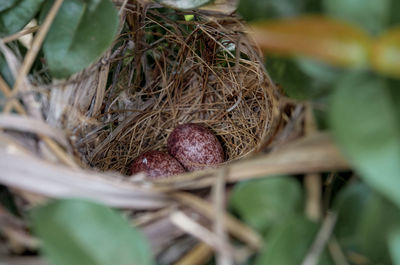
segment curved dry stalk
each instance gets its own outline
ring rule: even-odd
[[[0,167],[3,171],[0,175],[0,183],[12,187],[29,191],[54,198],[62,198],[75,197],[91,199],[114,207],[140,209],[153,209],[162,207],[168,204],[168,197],[144,187],[138,187],[128,182],[119,181],[117,176],[106,175],[92,171],[77,170],[43,161],[29,156],[14,153],[12,149],[0,149]]]
[[[269,154],[264,154],[225,165],[228,168],[229,174],[226,179],[227,184],[245,180],[260,178],[271,176],[324,172],[329,171],[347,170],[351,167],[333,142],[329,134],[325,133],[317,133],[312,135],[284,145],[280,149]],[[167,179],[154,181],[155,188],[162,190],[197,189],[211,186],[215,181],[215,176],[218,176],[224,168],[218,168],[216,169],[210,169],[173,176]]]
[[[43,121],[28,117],[14,114],[0,114],[0,128],[8,129],[26,132],[34,133],[55,139],[58,143],[62,144],[64,148],[68,148],[70,144],[66,141],[66,137],[64,131],[52,127]]]

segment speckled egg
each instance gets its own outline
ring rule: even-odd
[[[187,124],[180,125],[172,131],[167,140],[168,152],[180,162],[188,171],[191,171],[203,169],[213,165],[217,165],[224,162],[224,153],[221,145],[216,136],[208,129],[198,124],[189,123]]]
[[[137,157],[132,163],[131,170],[131,174],[133,174],[141,172],[145,172],[147,177],[151,179],[157,179],[166,177],[186,172],[185,170],[179,162],[173,157],[166,153],[158,151],[148,151]]]

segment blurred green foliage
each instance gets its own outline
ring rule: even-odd
[[[255,263],[257,265],[262,265],[271,264],[278,265],[297,264],[301,264],[310,247],[312,244],[319,229],[319,225],[310,221],[306,217],[300,216],[293,216],[289,218],[280,220],[282,222],[273,228],[275,229],[265,237],[265,247],[260,253]],[[326,251],[324,251],[321,256],[317,264],[322,265],[333,265],[333,263]]]
[[[35,208],[31,213],[32,224],[34,232],[42,240],[44,253],[52,265],[69,265],[74,264],[97,265],[124,265],[131,264],[150,265],[154,264],[148,243],[139,231],[138,231],[124,218],[120,214],[109,208],[89,201],[73,199],[63,200],[55,201],[43,206]]]
[[[43,50],[48,62],[50,71],[54,77],[60,78],[64,78],[84,69],[101,56],[106,49],[110,46],[117,33],[119,22],[117,12],[110,0],[65,0],[55,18],[43,44]],[[42,10],[40,16],[40,21],[43,21],[54,0],[48,0]]]
[[[232,210],[240,216],[247,223],[262,234],[265,234],[269,229],[283,220],[290,218],[294,215],[301,213],[303,209],[303,196],[301,187],[297,180],[287,176],[281,176],[251,181],[247,181],[236,185],[230,197],[230,203]],[[286,194],[285,199],[282,199],[282,194]]]

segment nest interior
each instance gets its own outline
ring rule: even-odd
[[[141,153],[150,150],[158,150],[165,151],[167,138],[171,131],[179,124],[191,122],[202,124],[212,130],[218,137],[224,149],[226,162],[241,158],[259,149],[269,136],[274,118],[273,112],[277,107],[277,100],[273,86],[265,71],[260,53],[249,41],[243,33],[243,27],[240,21],[232,16],[214,16],[197,12],[181,12],[163,8],[143,8],[137,5],[131,7],[121,34],[111,55],[110,72],[101,111],[90,126],[81,126],[77,131],[78,138],[77,145],[82,159],[89,165],[104,171],[111,170],[127,174],[132,160]]]

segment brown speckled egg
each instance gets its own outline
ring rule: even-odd
[[[224,155],[222,147],[216,136],[208,129],[198,124],[189,123],[187,124],[180,125],[173,130],[169,136],[167,142],[168,148],[168,152],[174,157],[189,171],[191,171],[203,169],[212,165],[217,165],[224,162]]]
[[[133,174],[141,172],[145,172],[147,177],[151,179],[155,179],[162,178],[178,174],[186,172],[185,170],[179,162],[173,157],[166,153],[158,151],[148,151],[137,157],[132,163],[131,170],[131,174]]]

